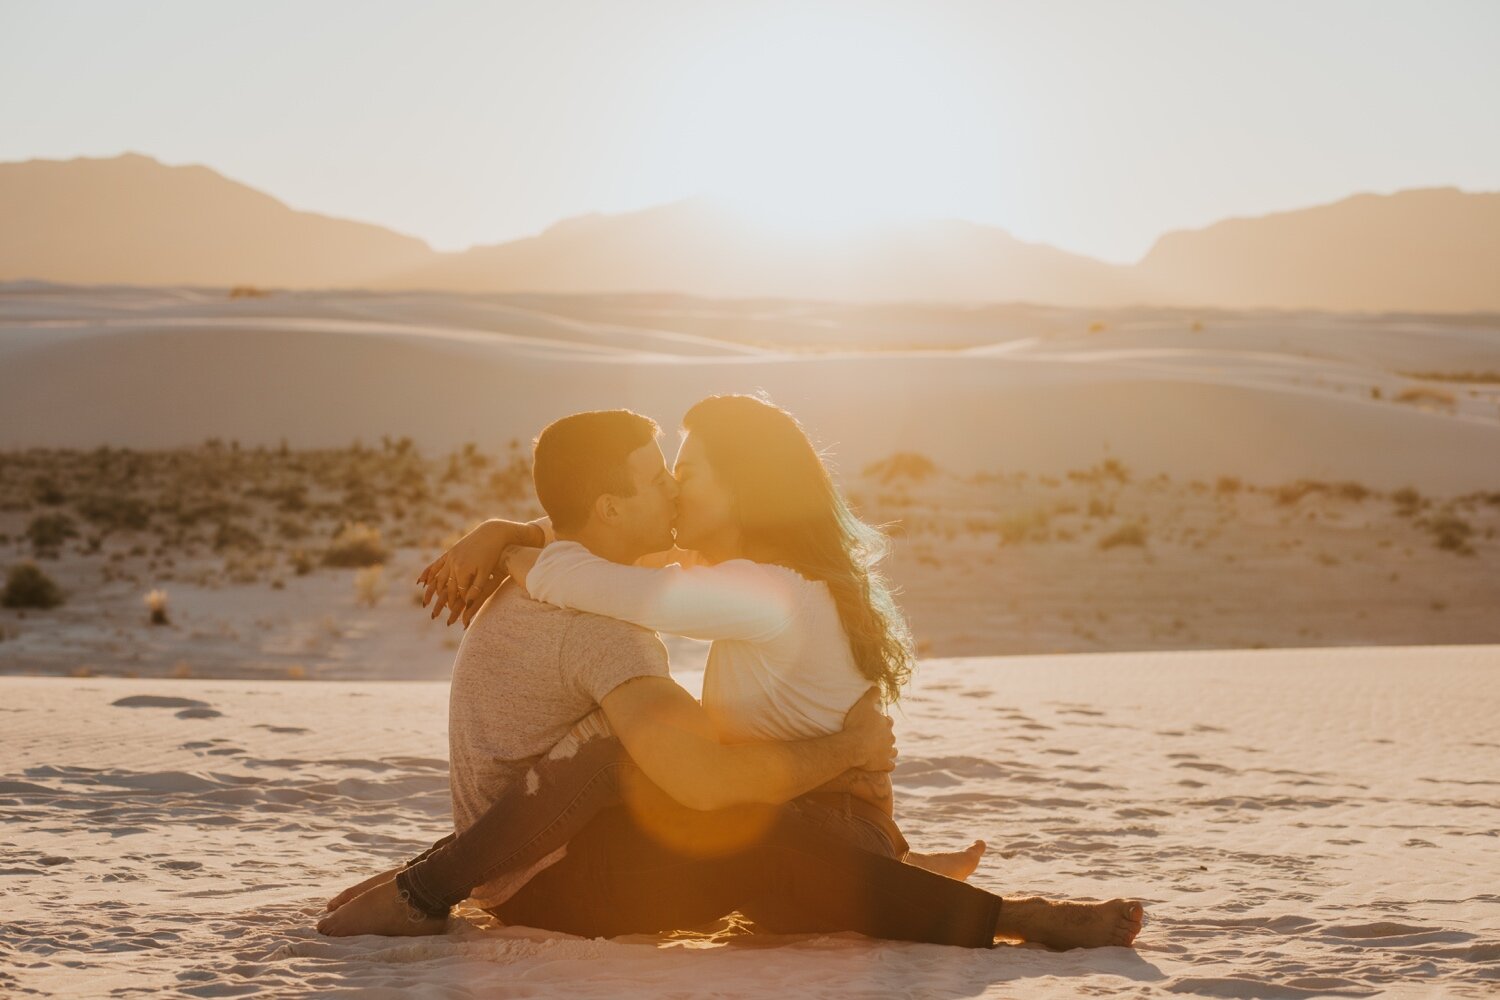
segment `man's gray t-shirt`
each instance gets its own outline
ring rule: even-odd
[[[524,779],[532,765],[597,710],[604,697],[625,681],[644,676],[669,677],[667,652],[656,633],[630,623],[535,602],[509,582],[485,603],[465,632],[455,659],[450,695],[449,738],[451,788],[455,829],[461,831],[473,824],[513,784]],[[483,905],[494,905],[518,889],[532,874],[563,856],[560,850],[526,872],[501,876],[470,894]]]

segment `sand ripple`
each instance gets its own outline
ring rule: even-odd
[[[744,933],[738,922],[669,937],[590,941],[502,926],[468,909],[446,937],[416,941],[321,939],[311,925],[325,897],[379,866],[408,856],[445,831],[448,816],[443,685],[0,679],[6,721],[0,760],[0,996],[305,996],[357,991],[362,995],[650,997],[669,995],[884,997],[1168,995],[1262,998],[1395,994],[1494,995],[1500,980],[1500,803],[1486,793],[1500,783],[1492,722],[1500,713],[1500,648],[1113,655],[928,662],[900,721],[904,756],[896,774],[899,817],[915,846],[944,849],[984,836],[992,848],[975,881],[999,892],[1144,897],[1151,915],[1139,949],[1056,954],[1025,947],[982,952],[870,941],[853,935],[779,939]]]

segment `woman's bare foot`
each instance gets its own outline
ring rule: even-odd
[[[387,871],[380,873],[344,890],[329,900],[325,907],[326,911],[332,912],[374,886],[393,880],[400,869],[394,868]]]
[[[443,934],[446,930],[447,917],[427,918],[411,908],[400,895],[397,885],[393,879],[376,885],[324,916],[317,925],[318,932],[330,936],[349,936],[363,934],[374,934],[390,936],[415,936]]]
[[[1114,946],[1130,947],[1141,928],[1144,914],[1140,903],[1134,900],[1114,899],[1105,902],[1051,901],[1035,897],[1008,898],[1003,899],[996,929],[996,936],[1040,943],[1059,950]]]
[[[966,880],[976,869],[986,850],[987,844],[982,840],[976,840],[964,851],[927,853],[909,852],[905,860],[909,864],[956,880]]]

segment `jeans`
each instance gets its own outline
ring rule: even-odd
[[[476,822],[460,833],[444,838],[406,866],[397,881],[415,905],[432,915],[442,913],[498,874],[526,869],[573,840],[601,810],[624,803],[639,824],[664,842],[696,854],[728,853],[743,847],[767,814],[757,810],[726,810],[711,814],[687,809],[668,797],[642,773],[616,737],[600,736],[569,744],[539,761],[523,781],[513,783]],[[908,845],[893,822],[878,809],[848,794],[809,794],[788,805],[809,828],[868,851],[900,861]]]
[[[982,948],[992,947],[1002,899],[979,888],[858,849],[811,826],[798,810],[781,807],[750,807],[747,812],[764,814],[755,841],[728,853],[700,857],[664,843],[626,807],[607,808],[573,840],[564,859],[539,873],[506,902],[490,911],[508,924],[537,927],[590,937],[609,937],[630,933],[656,933],[702,925],[736,910],[772,933],[820,933],[854,931],[878,938]]]

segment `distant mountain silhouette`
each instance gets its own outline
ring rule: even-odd
[[[1132,269],[1151,301],[1247,308],[1260,307],[1388,311],[1500,311],[1500,193],[1465,193],[1454,188],[1408,190],[1390,195],[1359,194],[1328,205],[1249,218],[1228,219],[1199,230],[1169,233]]]
[[[34,278],[73,283],[236,285],[246,284],[301,288],[361,285],[376,275],[413,266],[432,252],[423,241],[374,225],[292,210],[276,199],[200,166],[169,167],[143,155],[128,154],[112,158],[0,163],[0,279]]]
[[[450,254],[431,251],[422,241],[377,226],[301,212],[204,167],[170,167],[138,154],[118,158],[0,163],[0,280],[39,279],[59,282],[230,286],[403,288],[480,292],[669,292],[716,298],[819,299],[858,302],[1031,302],[1079,307],[1135,304],[1442,312],[1500,310],[1500,194],[1438,189],[1355,196],[1332,204],[1166,234],[1136,266],[1118,266],[1015,238],[1001,229],[956,220],[889,226],[840,237],[798,238],[743,218],[701,198],[631,212],[567,218],[536,236]]]
[[[846,236],[804,237],[757,225],[705,199],[693,199],[618,215],[593,214],[560,222],[538,236],[435,258],[422,267],[381,282],[382,286],[461,290],[573,292],[673,291],[718,298],[802,298],[859,301],[1023,301],[1101,304],[1129,299],[1128,278],[1122,269],[1046,246],[1021,242],[1000,229],[952,220],[876,229]]]

